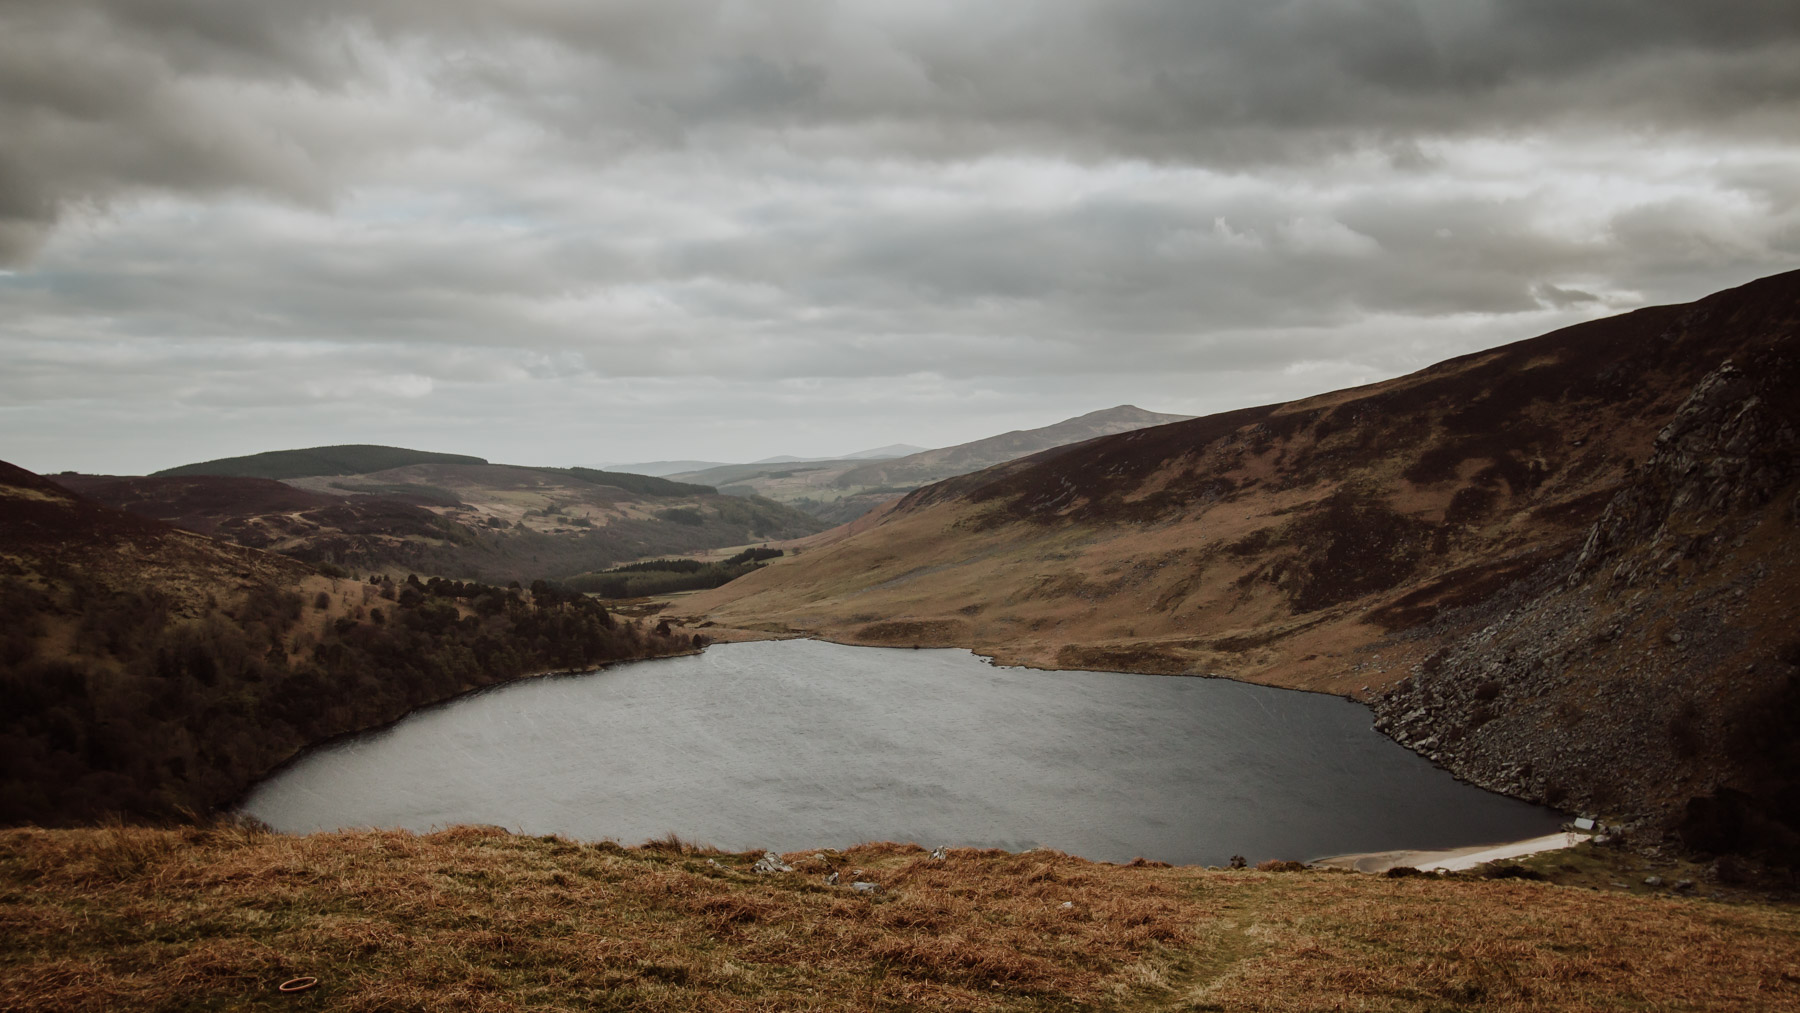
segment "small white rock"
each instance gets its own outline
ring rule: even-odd
[[[752,866],[752,871],[758,873],[793,872],[792,867],[784,863],[779,855],[771,851],[767,851],[764,856]]]

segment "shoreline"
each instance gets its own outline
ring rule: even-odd
[[[446,698],[425,703],[393,719],[368,727],[352,729],[301,747],[239,793],[222,811],[239,813],[256,788],[317,751],[361,735],[393,727],[408,718],[521,682],[550,678],[585,676],[626,664],[704,655],[710,647],[792,640],[810,640],[847,647],[880,650],[908,650],[892,646],[846,643],[822,636],[731,627],[694,627],[682,624],[685,630],[701,630],[708,643],[668,654],[612,660],[578,668],[553,668],[529,672],[486,686],[471,687]],[[1589,835],[1566,831],[1526,839],[1445,849],[1397,849],[1388,851],[1334,854],[1305,862],[1306,867],[1378,874],[1397,867],[1411,867],[1423,871],[1463,871],[1490,862],[1567,848],[1589,839]],[[952,646],[992,665],[997,663],[994,657],[969,648]],[[1188,678],[1209,678],[1254,685],[1264,685],[1224,676],[1184,676]],[[1064,671],[1020,664],[1023,669],[1049,672]],[[526,834],[523,828],[499,827],[509,833]],[[312,836],[311,830],[293,836]]]
[[[1345,854],[1318,859],[1308,863],[1309,867],[1377,874],[1399,867],[1411,867],[1423,872],[1455,872],[1473,869],[1489,862],[1522,857],[1569,848],[1591,839],[1590,835],[1571,831],[1562,832],[1518,841],[1477,845],[1450,849],[1426,850],[1402,850]]]
[[[391,719],[339,732],[301,746],[254,779],[227,801],[215,807],[217,813],[241,813],[243,804],[259,785],[292,767],[315,751],[340,744],[357,736],[389,729],[415,715],[521,682],[540,679],[589,675],[623,664],[699,655],[705,648],[697,647],[673,653],[603,661],[586,667],[562,669],[545,669],[525,673],[493,683],[464,688],[449,696],[422,703]]]

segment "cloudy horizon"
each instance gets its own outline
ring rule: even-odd
[[[946,446],[1130,402],[1151,411],[1203,414],[1386,379],[1455,355],[1645,305],[1678,302],[1800,266],[1800,7],[1787,0],[1721,2],[1304,0],[1255,7],[1153,0],[951,3],[484,0],[13,0],[0,14],[0,458],[34,470],[133,473],[257,451],[340,443],[385,443],[531,465],[835,455],[893,443]]]

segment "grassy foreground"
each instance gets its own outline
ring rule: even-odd
[[[392,831],[290,837],[230,826],[162,830],[120,826],[97,830],[0,830],[0,1009],[639,1010],[1257,1010],[1800,1009],[1800,915],[1791,909],[1603,894],[1534,882],[1382,878],[1312,871],[1262,872],[1097,864],[1051,852],[950,851],[942,861],[911,845],[868,845],[843,853],[791,853],[792,873],[752,874],[753,855],[720,854],[669,843],[630,849],[464,827],[424,836]],[[299,995],[279,995],[276,985],[297,975],[318,975],[322,985]],[[871,895],[849,889],[852,877],[880,885]],[[827,870],[839,870],[844,886],[825,885]]]

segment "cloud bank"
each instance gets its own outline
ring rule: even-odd
[[[483,0],[13,0],[0,20],[0,427],[26,467],[140,471],[204,457],[326,442],[399,442],[546,463],[831,453],[898,441],[941,445],[1128,401],[1168,411],[1204,412],[1389,376],[1462,351],[1649,302],[1680,300],[1800,264],[1800,8],[1790,2],[1305,0],[1251,6],[1148,0],[953,3]]]

